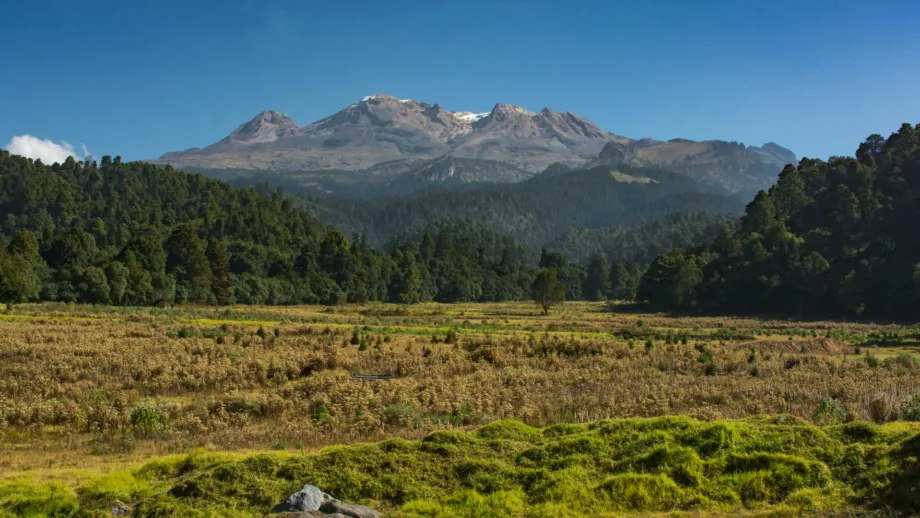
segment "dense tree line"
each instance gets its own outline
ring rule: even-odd
[[[611,262],[618,261],[630,264],[637,264],[644,269],[659,255],[673,248],[687,247],[710,242],[716,237],[724,226],[735,224],[738,216],[720,213],[698,212],[679,212],[665,215],[664,217],[632,226],[621,226],[597,228],[579,228],[570,230],[563,236],[546,245],[549,248],[562,252],[573,262],[586,263],[596,256],[603,255]]]
[[[639,296],[658,308],[699,308],[718,311],[871,316],[893,318],[916,318],[920,309],[920,235],[914,226],[920,219],[920,126],[904,125],[887,139],[874,134],[860,145],[854,157],[833,157],[827,161],[804,159],[796,166],[787,166],[769,192],[761,192],[748,204],[738,231],[726,229],[708,246],[673,250],[654,260],[642,279]]]
[[[740,200],[717,188],[705,186],[683,175],[656,169],[623,166],[618,177],[612,175],[609,166],[556,174],[541,174],[521,183],[487,185],[463,189],[435,188],[405,196],[384,196],[370,199],[352,200],[334,197],[304,199],[306,205],[319,219],[348,233],[365,235],[372,245],[381,246],[405,232],[427,227],[431,222],[447,219],[469,220],[511,237],[534,250],[546,247],[580,254],[573,261],[587,261],[593,254],[616,246],[615,238],[630,228],[676,213],[740,214],[743,206]],[[605,229],[616,229],[598,248],[598,237],[608,237],[594,232],[586,233],[573,246],[571,238],[563,241],[568,233],[581,229]],[[665,239],[671,247],[684,245],[687,241]],[[631,176],[647,181],[623,181]],[[664,234],[658,230],[655,241]],[[619,261],[632,259],[618,256]]]
[[[486,226],[468,219],[444,218],[421,227],[410,229],[400,233],[385,246],[386,250],[395,248],[409,242],[419,243],[426,233],[435,236],[442,232],[446,232],[456,241],[468,238],[473,249],[477,250],[481,247],[485,253],[491,256],[500,256],[506,248],[513,258],[528,266],[533,266],[537,261],[538,253],[521,243],[513,237],[500,233]]]
[[[139,305],[184,303],[228,304],[233,303],[269,304],[361,302],[371,300],[411,303],[422,301],[492,301],[527,298],[537,270],[535,255],[515,240],[468,222],[448,220],[402,236],[385,252],[372,248],[360,234],[350,241],[343,233],[318,221],[281,192],[265,188],[235,189],[222,182],[141,163],[123,163],[119,158],[103,157],[99,163],[68,159],[62,164],[48,165],[0,152],[0,301],[50,300]],[[581,298],[581,268],[557,254],[542,266],[558,270],[573,298]]]

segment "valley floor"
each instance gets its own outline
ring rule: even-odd
[[[566,303],[545,316],[531,303],[399,306],[378,304],[339,307],[123,308],[44,304],[12,306],[0,314],[0,515],[93,515],[121,502],[135,506],[135,515],[259,516],[307,482],[346,500],[365,503],[397,516],[572,516],[682,511],[690,513],[861,513],[878,508],[918,511],[911,480],[917,478],[918,427],[904,421],[920,415],[917,327],[863,323],[668,316],[636,313],[616,304]]]

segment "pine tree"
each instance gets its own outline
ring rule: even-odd
[[[590,300],[606,300],[610,295],[610,272],[606,258],[602,256],[598,256],[591,261],[587,269],[582,294]]]
[[[186,300],[203,303],[208,303],[212,295],[211,290],[211,274],[207,258],[193,227],[189,224],[182,224],[172,232],[165,245],[167,253],[167,272],[175,276],[176,280],[176,297],[180,303]]]
[[[230,266],[229,255],[226,246],[220,241],[211,236],[208,241],[206,253],[211,274],[211,287],[218,305],[228,305],[232,304],[234,300],[233,293],[233,286],[230,277]]]

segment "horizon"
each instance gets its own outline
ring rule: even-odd
[[[722,140],[760,146],[771,141],[805,158],[850,155],[869,134],[889,135],[903,123],[920,121],[920,72],[904,67],[920,50],[910,28],[920,6],[901,0],[883,13],[865,14],[863,4],[852,1],[801,6],[794,2],[755,2],[725,6],[712,1],[688,6],[676,2],[636,5],[585,2],[564,7],[551,2],[447,5],[405,2],[402,9],[359,8],[374,5],[363,1],[351,6],[307,6],[282,1],[267,8],[248,2],[182,4],[114,5],[99,1],[78,5],[63,0],[14,6],[0,24],[0,39],[17,72],[0,86],[6,104],[0,126],[0,144],[7,150],[18,136],[16,149],[43,150],[50,142],[62,153],[122,156],[126,160],[154,160],[165,153],[212,145],[264,110],[280,111],[302,126],[329,116],[367,95],[381,93],[438,104],[451,111],[486,112],[497,103],[577,113],[603,129],[629,138]],[[29,36],[40,31],[56,36],[37,41]]]

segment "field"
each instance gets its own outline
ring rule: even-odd
[[[862,510],[888,504],[904,510],[916,505],[902,480],[916,471],[918,427],[903,421],[920,408],[913,396],[920,388],[917,326],[887,324],[664,316],[596,303],[567,303],[544,317],[536,306],[524,303],[397,306],[379,304],[341,307],[123,308],[64,305],[17,305],[0,312],[0,508],[16,514],[91,513],[120,501],[139,505],[135,515],[188,515],[194,508],[222,516],[259,516],[303,482],[317,479],[326,490],[401,516],[497,516],[573,516],[635,511],[786,513]]]

